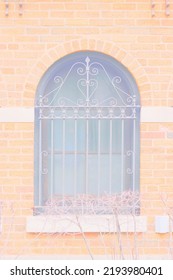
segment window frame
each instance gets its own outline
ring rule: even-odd
[[[83,52],[78,52],[68,55],[61,59],[55,62],[46,72],[41,79],[38,86],[36,95],[35,108],[35,158],[34,162],[35,162],[34,172],[35,191],[34,198],[35,202],[34,203],[36,208],[43,206],[42,199],[38,198],[38,178],[40,173],[40,169],[38,165],[38,159],[43,151],[41,151],[39,141],[40,141],[39,136],[39,132],[40,126],[39,128],[40,110],[40,106],[38,106],[38,100],[43,97],[41,92],[44,92],[44,89],[52,78],[53,75],[55,79],[55,74],[57,66],[61,69],[63,68],[63,64],[68,60],[70,61],[73,60],[78,59],[82,56],[88,57],[92,55],[96,58],[105,61],[113,67],[118,70],[121,76],[121,79],[124,79],[131,89],[133,94],[130,95],[133,100],[133,105],[135,117],[134,116],[136,130],[134,134],[136,149],[137,152],[135,158],[135,175],[136,185],[138,185],[138,191],[139,189],[139,170],[140,162],[139,158],[140,142],[139,135],[140,137],[140,98],[138,88],[136,83],[134,79],[128,70],[119,62],[113,58],[109,56],[102,53],[87,51],[81,51]],[[37,203],[39,199],[42,203]],[[121,119],[124,119],[123,115]]]

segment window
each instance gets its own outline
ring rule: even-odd
[[[90,51],[82,51],[68,55],[54,63],[45,73],[40,82],[37,89],[35,105],[35,206],[44,206],[47,200],[56,197],[64,198],[68,196],[73,197],[80,195],[89,195],[100,196],[104,194],[109,194],[120,193],[126,190],[136,191],[139,190],[139,141],[140,103],[138,89],[134,79],[125,67],[120,63],[111,57],[101,53]]]

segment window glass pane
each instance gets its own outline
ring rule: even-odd
[[[77,157],[77,194],[84,194],[86,192],[85,183],[85,178],[86,180],[85,173],[86,167],[85,162],[86,164],[85,157],[86,156],[79,154]]]
[[[62,195],[63,185],[63,174],[62,170],[63,166],[62,158],[62,154],[55,154],[54,159],[54,191],[55,195]]]
[[[100,147],[101,153],[109,153],[110,149],[110,120],[101,120],[100,129]]]
[[[63,121],[61,119],[58,119],[54,120],[54,148],[57,153],[62,153],[63,141],[62,137],[63,133]]]
[[[74,152],[75,135],[74,130],[75,132],[74,127],[74,120],[68,119],[66,120],[65,121],[65,149],[66,153],[69,152]]]
[[[110,170],[109,161],[109,155],[103,154],[100,157],[100,193],[101,195],[105,194],[109,194],[109,174]]]
[[[112,189],[111,193],[120,193],[121,191],[121,156],[117,154],[116,155],[112,155]]]
[[[43,119],[41,120],[42,132],[42,138],[41,140],[40,138],[41,142],[42,151],[46,150],[47,151],[48,146],[50,150],[51,136],[50,138],[51,132],[51,121],[48,119]]]
[[[88,159],[88,194],[93,194],[97,195],[98,191],[98,159],[97,155],[95,155],[89,154]]]
[[[98,120],[94,119],[92,119],[88,121],[88,127],[89,125],[88,132],[88,142],[89,148],[88,146],[89,153],[97,153],[98,149]]]
[[[115,153],[119,154],[121,152],[122,140],[122,123],[121,119],[114,119],[112,122],[112,149],[113,153]]]
[[[126,119],[124,123],[124,146],[126,151],[131,150],[133,150],[133,142],[134,130],[133,128],[134,124],[134,120],[132,119]]]
[[[70,154],[65,156],[65,183],[64,190],[65,195],[70,195],[70,196],[74,195],[74,155],[70,155]]]
[[[85,152],[86,144],[86,130],[85,125],[86,127],[86,121],[82,119],[80,120],[81,119],[77,120],[77,149],[78,153],[83,153]]]

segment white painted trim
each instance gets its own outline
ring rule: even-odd
[[[112,215],[98,215],[97,218],[93,215],[94,216],[90,215],[78,216],[78,222],[76,216],[72,215],[67,216],[58,216],[60,217],[54,216],[31,216],[27,217],[26,228],[26,232],[31,233],[41,232],[44,233],[52,233],[56,232],[61,233],[67,232],[70,233],[74,232],[78,233],[81,232],[80,225],[83,232],[118,232],[116,220],[116,217]],[[132,216],[119,215],[118,218],[118,223],[120,227],[120,232],[147,232],[147,220],[146,216],[135,216],[135,220]]]
[[[149,122],[147,123],[153,122],[160,123],[173,122],[173,107],[142,107],[141,110],[141,122]]]
[[[14,122],[27,123],[34,122],[34,108],[32,107],[28,108],[18,107],[14,108],[10,107],[12,108],[0,108],[0,123]],[[145,122],[150,123],[154,122],[157,123],[162,123],[173,122],[173,107],[142,107],[141,110],[141,123]]]
[[[12,108],[0,108],[0,123],[17,122],[23,123],[34,122],[34,109],[31,107],[32,108],[15,107],[17,108],[10,107]]]

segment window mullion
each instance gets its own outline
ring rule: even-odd
[[[88,150],[89,144],[88,139],[89,141],[89,134],[88,136],[89,132],[89,121],[87,117],[86,122],[86,143],[85,156],[86,160],[85,158],[86,162],[85,171],[85,193],[88,194]]]
[[[112,119],[110,119],[110,136],[109,151],[109,192],[111,195],[112,191]]]
[[[99,117],[98,122],[98,189],[97,192],[99,197],[100,191],[100,134],[101,126],[100,121],[101,123],[100,119]]]
[[[40,115],[39,124],[39,189],[38,196],[39,196],[38,200],[38,204],[40,204],[37,206],[41,206],[42,204],[42,120]],[[41,111],[40,114],[41,116]]]
[[[50,177],[51,175],[50,181],[51,179],[50,188],[50,195],[51,201],[53,196],[54,182],[54,121],[55,120],[51,119],[51,166],[50,173],[51,171]]]
[[[66,123],[65,122],[65,117],[63,120],[63,127],[62,140],[63,144],[62,149],[62,197],[64,201],[65,193],[65,127]]]
[[[135,159],[136,161],[136,120],[134,117],[133,124],[133,170],[132,168],[133,176],[133,193],[135,190],[135,186],[136,188],[135,183],[135,179],[136,175],[135,170],[136,164]]]
[[[75,117],[74,130],[75,130],[74,133],[74,138],[75,136],[74,143],[74,195],[76,198],[77,190],[77,120]]]
[[[123,192],[124,188],[124,120],[122,117],[121,124],[121,192]]]

